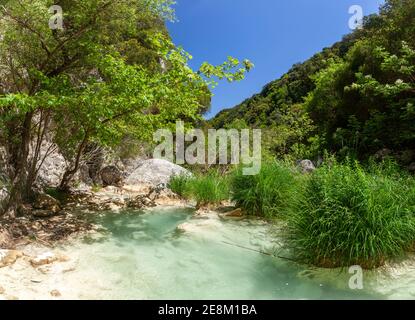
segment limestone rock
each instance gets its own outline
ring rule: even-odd
[[[156,206],[156,204],[146,196],[144,195],[139,195],[132,199],[130,199],[127,203],[127,207],[133,209],[139,209]]]
[[[22,252],[15,250],[0,250],[0,268],[8,266],[14,264],[17,259],[23,256]]]
[[[123,183],[123,174],[121,170],[120,170],[115,166],[107,166],[101,170],[100,175],[104,186],[121,186]]]
[[[303,173],[310,173],[314,171],[316,169],[312,161],[310,160],[302,160],[298,162],[298,166]]]
[[[45,141],[41,147],[41,155],[43,155],[51,149],[49,148],[53,148],[57,151],[50,153],[48,157],[45,158],[40,168],[38,176],[36,181],[40,186],[57,187],[60,183],[66,168],[66,163],[65,159],[62,154],[58,152],[58,147],[54,146],[49,142]]]
[[[168,189],[166,184],[162,183],[154,187],[151,187],[149,191],[147,196],[150,200],[154,201],[159,200],[163,201],[171,199],[179,199],[178,195],[173,192],[169,189]]]
[[[48,216],[59,213],[61,211],[60,202],[56,199],[46,194],[42,194],[38,195],[33,205],[33,208],[39,210],[45,211],[49,211],[50,213]],[[45,216],[46,212],[39,212],[39,216]]]
[[[170,181],[171,177],[179,175],[192,175],[189,171],[184,168],[174,164],[168,161],[159,159],[149,159],[151,160],[146,160],[126,178],[125,183],[127,185],[133,185],[146,184],[150,185],[155,186],[162,184],[166,184]]]
[[[45,265],[51,264],[55,262],[63,262],[68,261],[68,258],[60,255],[55,254],[51,252],[47,252],[30,259],[31,266],[35,267],[39,267]]]

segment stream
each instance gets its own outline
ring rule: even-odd
[[[145,213],[136,212],[108,213],[100,215],[95,221],[107,230],[104,236],[97,238],[86,238],[62,249],[79,259],[76,271],[66,274],[65,283],[78,283],[79,298],[84,299],[363,299],[414,298],[415,286],[410,282],[410,286],[403,288],[397,284],[396,278],[376,272],[364,272],[364,290],[350,290],[347,284],[351,276],[346,270],[311,269],[282,258],[276,258],[256,251],[273,253],[279,245],[273,226],[262,221],[247,219],[237,221],[233,220],[223,220],[216,216],[194,217],[191,209],[155,209]]]

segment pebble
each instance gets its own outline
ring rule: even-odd
[[[39,279],[31,279],[31,282],[36,283],[40,283],[43,281]]]
[[[61,293],[57,290],[52,290],[50,293],[51,296],[56,297],[60,297],[61,295]]]

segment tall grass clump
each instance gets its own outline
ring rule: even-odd
[[[415,221],[414,217],[415,201],[415,186],[413,177],[403,174],[397,174],[397,169],[390,165],[384,166],[371,164],[366,172],[358,163],[348,164],[340,164],[334,163],[329,166],[324,166],[316,170],[307,180],[304,186],[302,196],[296,204],[296,209],[288,219],[288,242],[296,258],[301,261],[323,267],[344,267],[356,265],[371,269],[380,266],[386,261],[401,256],[407,251],[413,249],[415,238]]]
[[[215,205],[225,200],[229,200],[230,196],[229,191],[229,178],[214,170],[204,174],[198,174],[192,177],[184,176],[179,176],[173,177],[170,181],[169,186],[172,191],[186,199],[191,199],[197,201],[197,207],[201,207],[209,205]]]
[[[189,194],[191,198],[197,202],[197,207],[205,206],[211,204],[215,205],[225,200],[229,200],[230,196],[229,185],[229,180],[227,176],[222,176],[219,172],[213,171],[205,175],[201,175],[197,176],[189,181]]]
[[[183,173],[182,175],[178,175],[172,176],[168,184],[168,186],[172,191],[178,195],[183,198],[185,198],[188,192],[189,186],[189,180],[191,179],[189,175],[184,175]]]
[[[246,214],[260,216],[268,218],[280,217],[286,214],[294,199],[297,188],[299,177],[296,177],[295,173],[291,166],[283,162],[271,162],[262,164],[259,174],[250,176],[243,174],[242,170],[238,170],[233,176],[231,182],[232,200],[235,201],[237,206],[243,209]]]

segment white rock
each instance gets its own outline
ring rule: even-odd
[[[135,185],[146,184],[154,186],[161,184],[167,184],[171,177],[179,175],[192,175],[189,171],[182,167],[174,164],[168,161],[159,159],[149,159],[151,160],[146,160],[126,178],[125,183],[127,185]]]
[[[298,163],[298,165],[299,167],[303,173],[310,173],[314,171],[316,169],[312,161],[310,160],[303,160]]]

